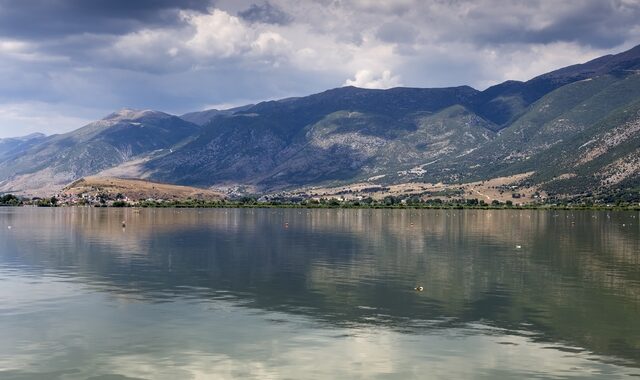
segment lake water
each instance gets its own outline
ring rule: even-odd
[[[123,379],[328,378],[456,378],[498,379],[503,378],[637,378],[640,374],[640,216],[638,212],[429,210],[177,209],[71,209],[0,208],[0,379]]]

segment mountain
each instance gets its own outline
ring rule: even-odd
[[[35,138],[27,142],[0,142],[0,191],[50,189],[88,175],[127,177],[200,187],[225,186],[246,186],[260,192],[320,185],[333,186],[362,182],[380,185],[411,182],[450,183],[481,181],[498,178],[527,178],[523,183],[527,188],[568,195],[627,191],[640,199],[640,52],[639,46],[628,51],[553,71],[525,82],[508,81],[481,91],[465,86],[446,88],[395,88],[384,90],[343,87],[308,96],[263,102],[227,110],[211,110],[189,113],[178,117],[155,111],[123,110],[68,134]]]
[[[237,107],[224,110],[212,109],[201,111],[187,113],[180,116],[180,118],[184,120],[198,125],[203,126],[208,123],[213,119],[218,116],[225,116],[232,115],[237,112],[245,110],[253,106],[253,104]]]
[[[526,111],[527,107],[545,95],[567,84],[604,75],[625,76],[629,73],[640,70],[640,45],[628,51],[615,55],[607,55],[582,64],[573,65],[538,76],[526,82],[508,81],[489,88],[481,93],[474,99],[471,108],[481,116],[490,120],[502,128],[507,126]]]
[[[532,181],[552,192],[576,192],[578,187],[558,186],[572,177],[598,176],[611,161],[600,167],[574,173],[569,166],[577,164],[560,154],[579,138],[589,140],[598,137],[598,131],[617,128],[611,123],[598,127],[598,123],[615,120],[615,112],[632,112],[634,102],[640,99],[638,76],[640,68],[640,46],[623,53],[604,57],[544,74],[525,82],[508,81],[480,92],[469,87],[438,89],[395,88],[388,90],[373,90],[345,87],[310,96],[262,103],[231,115],[219,115],[208,123],[200,136],[173,153],[146,163],[145,171],[158,180],[203,186],[219,184],[250,184],[269,190],[313,184],[357,182],[375,177],[386,183],[414,180],[434,182],[473,181],[534,171]],[[619,184],[632,183],[638,172],[632,167]],[[603,185],[594,179],[585,189],[594,190]],[[557,158],[551,167],[549,162],[550,152]]]
[[[10,138],[4,138],[0,139],[0,161],[4,160],[12,156],[20,154],[26,150],[30,147],[42,141],[46,137],[47,136],[41,133],[35,133],[20,137]]]
[[[465,86],[454,88],[431,89],[397,88],[386,90],[372,90],[349,87],[335,89],[306,97],[264,102],[229,116],[216,118],[207,125],[200,136],[173,153],[147,163],[146,168],[155,180],[205,186],[223,183],[247,183],[263,188],[284,187],[331,180],[345,180],[378,174],[382,167],[404,167],[408,162],[425,162],[440,154],[454,156],[474,147],[477,143],[491,138],[492,133],[486,121],[473,115],[459,103],[467,103],[478,91]]]
[[[532,171],[536,172],[530,180],[551,192],[573,194],[594,191],[611,187],[634,187],[640,177],[640,129],[640,72],[629,72],[624,74],[614,73],[589,78],[563,86],[549,93],[531,105],[526,112],[489,143],[479,148],[467,156],[454,161],[438,163],[422,179],[428,181],[443,181],[447,182],[476,180]],[[614,176],[617,169],[625,171]]]
[[[0,190],[16,192],[52,189],[83,177],[150,153],[159,154],[195,135],[200,131],[200,127],[176,117],[162,112],[146,110],[142,111],[124,109],[69,133],[42,138],[35,144],[26,148],[20,155],[11,156],[0,163]]]

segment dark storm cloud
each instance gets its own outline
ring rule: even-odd
[[[0,0],[0,36],[21,39],[49,39],[78,34],[108,34],[121,35],[143,27],[162,26],[169,26],[179,24],[178,11],[182,9],[205,12],[212,4],[212,0],[27,0],[23,1],[7,0]]]
[[[507,79],[525,80],[551,70],[629,48],[640,42],[640,0],[194,0],[0,0],[0,137],[20,134],[13,125],[30,127],[25,132],[68,130],[81,125],[64,125],[68,119],[99,117],[121,107],[153,108],[176,113],[191,111],[215,104],[238,104],[282,97],[303,95],[350,83],[358,86],[382,88],[399,85],[426,87],[469,84],[480,89]]]
[[[398,22],[391,22],[383,24],[377,31],[376,37],[382,41],[386,42],[395,43],[413,43],[416,39],[419,33],[418,30],[411,26],[404,23]]]
[[[256,22],[260,22],[269,24],[284,25],[291,23],[293,20],[292,16],[267,1],[261,5],[253,4],[247,9],[238,13],[238,16],[247,21],[252,23]]]
[[[520,13],[514,14],[513,8],[496,6],[490,7],[477,7],[465,14],[463,21],[468,25],[463,27],[467,32],[466,37],[480,44],[512,44],[516,43],[535,44],[548,44],[556,42],[574,42],[582,45],[603,48],[613,47],[625,42],[640,19],[640,1],[605,0],[582,0],[574,2],[548,2],[532,1],[528,7],[523,6]]]
[[[619,45],[627,39],[631,28],[637,25],[640,19],[640,2],[623,6],[616,2],[592,1],[582,7],[577,7],[567,14],[561,16],[548,26],[532,32],[529,38],[523,36],[522,40],[537,43],[548,43],[559,40],[568,41],[598,47],[609,47]]]

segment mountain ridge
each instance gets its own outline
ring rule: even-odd
[[[123,163],[139,156],[160,150],[166,150],[199,132],[201,127],[183,120],[175,116],[161,112],[148,110],[138,111],[124,109],[108,115],[102,119],[88,124],[74,131],[62,134],[48,136],[30,146],[19,155],[15,155],[5,158],[0,164],[0,191],[11,192],[46,192],[77,179]]]
[[[606,56],[546,73],[524,82],[506,81],[481,91],[468,86],[433,88],[398,87],[384,90],[366,89],[349,86],[331,89],[313,95],[261,102],[225,110],[213,109],[176,116],[159,111],[122,109],[70,133],[45,137],[36,136],[27,144],[4,154],[0,139],[0,191],[26,191],[44,184],[52,188],[82,177],[102,172],[177,184],[205,187],[228,186],[248,186],[259,193],[312,185],[335,185],[367,180],[380,184],[412,181],[447,182],[473,181],[533,172],[527,181],[552,193],[567,193],[605,191],[623,186],[633,189],[640,176],[636,158],[640,153],[635,144],[638,138],[635,115],[640,97],[640,45],[625,52]],[[566,152],[583,149],[573,143],[589,141],[603,137],[617,143],[591,144],[603,152],[590,162],[579,162]]]

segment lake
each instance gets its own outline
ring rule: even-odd
[[[431,378],[479,379],[548,378],[637,378],[640,374],[640,216],[639,212],[482,210],[190,209],[0,208],[0,379],[197,379],[256,378],[260,379]]]

